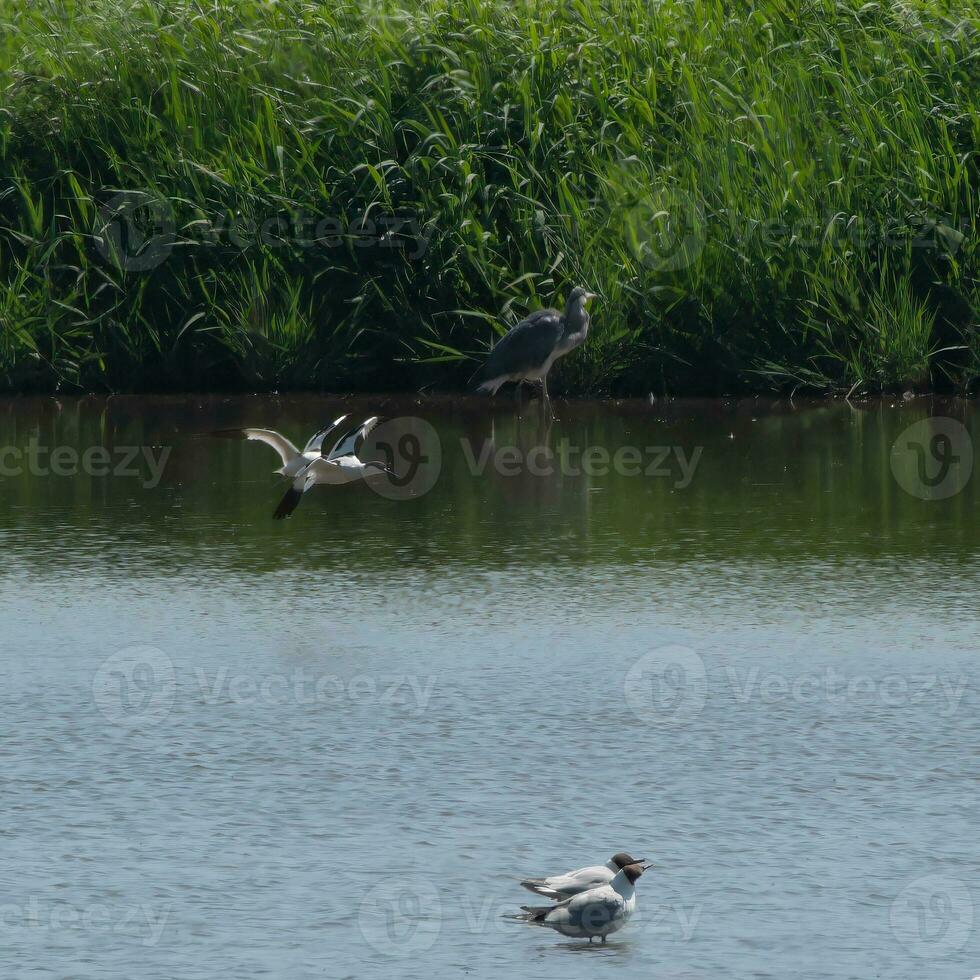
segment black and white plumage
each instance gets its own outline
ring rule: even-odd
[[[494,394],[506,382],[541,381],[543,397],[548,399],[547,376],[555,360],[581,345],[587,338],[590,322],[587,305],[597,295],[577,286],[570,294],[563,313],[555,309],[546,309],[534,312],[509,331],[493,348],[486,363],[473,378],[479,391]]]
[[[379,422],[379,417],[372,417],[345,433],[329,450],[323,449],[321,453],[295,474],[290,487],[280,502],[273,516],[277,520],[286,518],[294,511],[305,493],[316,484],[341,485],[380,475],[393,475],[388,467],[376,461],[361,462],[358,455],[368,435]]]
[[[520,881],[523,887],[541,896],[558,901],[564,900],[589,889],[610,883],[618,872],[629,865],[645,863],[645,859],[636,859],[624,852],[619,852],[603,865],[585,867],[564,874]]]
[[[301,452],[288,438],[273,430],[258,428],[227,429],[210,433],[215,436],[262,442],[273,448],[279,455],[283,465],[274,472],[290,478],[294,477],[316,459],[321,456],[323,444],[327,435],[339,427],[348,416],[344,414],[312,435]]]
[[[519,917],[530,924],[551,928],[563,935],[575,938],[600,938],[604,943],[607,936],[621,929],[630,919],[636,908],[635,883],[645,869],[640,864],[632,864],[618,871],[610,882],[582,892],[560,903],[545,907],[522,907],[524,915]]]

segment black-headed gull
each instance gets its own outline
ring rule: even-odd
[[[580,893],[563,902],[547,907],[522,907],[525,914],[519,918],[531,924],[552,928],[563,935],[575,938],[600,938],[604,943],[607,936],[621,929],[629,920],[636,908],[635,883],[645,869],[641,864],[631,864],[616,873],[611,882]]]
[[[250,428],[219,430],[211,434],[219,437],[234,438],[263,442],[273,448],[280,455],[283,466],[274,472],[290,478],[294,477],[316,459],[320,458],[325,437],[339,426],[348,416],[344,414],[314,434],[301,452],[288,438],[273,430],[258,428]]]
[[[296,508],[304,493],[317,484],[342,485],[375,476],[394,475],[390,469],[382,463],[374,461],[362,462],[357,456],[367,436],[379,422],[379,417],[371,417],[341,437],[329,451],[325,450],[296,473],[291,486],[280,502],[274,514],[274,519],[282,519],[289,516]]]
[[[560,901],[595,887],[610,883],[620,870],[630,865],[644,863],[645,859],[636,859],[624,852],[616,853],[605,865],[586,867],[560,875],[520,881],[522,886],[538,895]]]

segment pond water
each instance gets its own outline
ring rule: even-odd
[[[547,424],[532,403],[380,398],[212,397],[11,399],[0,402],[0,624],[0,723],[3,783],[0,872],[4,975],[28,978],[251,980],[257,978],[591,977],[966,980],[980,973],[978,602],[980,591],[980,478],[969,470],[980,417],[976,402],[919,398],[858,404],[744,401],[557,402]],[[657,864],[638,882],[638,915],[605,946],[590,946],[506,918],[532,897],[517,880],[601,861],[624,849]],[[398,483],[313,488],[287,522],[271,520],[284,488],[268,446],[203,435],[242,424],[278,428],[299,442],[340,413],[387,416],[362,453],[392,460]]]

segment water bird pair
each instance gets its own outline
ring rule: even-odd
[[[213,435],[262,442],[272,447],[279,454],[283,465],[275,472],[291,479],[291,484],[273,515],[275,519],[284,519],[294,511],[305,493],[317,484],[342,485],[373,477],[394,475],[388,466],[375,461],[361,461],[358,455],[367,437],[380,421],[379,417],[371,417],[343,434],[328,451],[325,437],[338,428],[349,416],[342,415],[313,435],[301,452],[288,438],[273,430],[258,428],[245,428],[216,431]]]
[[[585,867],[565,874],[521,881],[521,885],[534,893],[556,901],[552,906],[522,906],[523,914],[515,917],[530,924],[551,928],[563,935],[576,938],[600,939],[605,944],[608,935],[619,930],[628,922],[636,908],[635,883],[644,871],[653,866],[640,859],[635,859],[625,852],[619,852],[603,865]]]

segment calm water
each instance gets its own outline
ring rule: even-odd
[[[0,401],[2,583],[0,653],[2,959],[5,977],[131,979],[554,977],[966,980],[980,973],[978,598],[980,591],[980,478],[966,470],[980,420],[976,402],[915,400],[857,405],[745,402],[559,405],[550,429],[502,404],[491,417],[485,403],[206,398]],[[203,431],[245,424],[278,427],[299,441],[342,410],[428,420],[388,423],[365,452],[391,453],[408,486],[385,496],[365,486],[314,489],[287,523],[270,520],[282,490],[267,446],[201,437]],[[601,949],[504,918],[530,899],[514,879],[603,860],[621,848],[658,863],[638,884],[639,916]],[[601,459],[632,446],[607,472]]]

